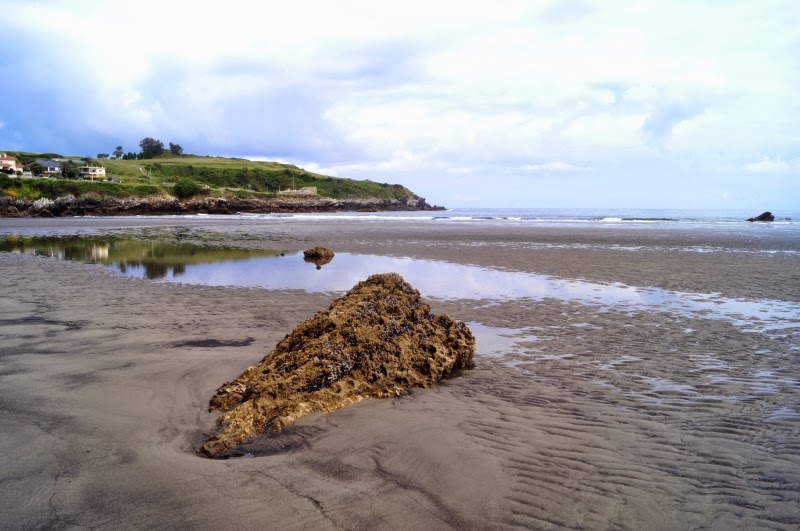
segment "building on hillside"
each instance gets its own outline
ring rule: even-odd
[[[44,169],[43,174],[47,175],[61,174],[61,166],[59,162],[52,160],[37,159],[35,162],[42,166]]]
[[[81,166],[79,169],[80,176],[83,178],[89,177],[93,180],[98,179],[106,179],[106,170],[104,167],[88,165],[86,166]]]
[[[0,170],[4,173],[10,173],[11,175],[15,175],[17,171],[22,171],[22,165],[17,161],[15,157],[8,155],[4,153],[0,153]]]
[[[317,195],[317,187],[304,187],[300,189],[290,189],[276,192],[280,195]]]

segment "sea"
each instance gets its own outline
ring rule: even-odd
[[[98,227],[98,222],[107,228],[143,222],[144,226],[185,224],[192,226],[212,226],[217,221],[224,223],[234,221],[258,225],[264,222],[275,223],[309,222],[313,223],[362,222],[366,223],[399,222],[520,227],[568,227],[595,228],[599,230],[651,229],[684,230],[691,231],[699,237],[721,235],[744,237],[744,241],[765,237],[800,242],[800,209],[773,211],[775,221],[747,223],[747,219],[760,215],[762,211],[751,209],[629,209],[607,208],[454,208],[438,211],[331,212],[327,213],[280,213],[262,214],[240,213],[225,215],[211,214],[112,216],[78,216],[74,218],[30,219],[0,218],[0,237],[15,235],[26,236],[67,234],[74,231]]]
[[[238,214],[227,217],[265,219],[276,218],[329,222],[339,220],[388,221],[427,221],[443,223],[483,223],[515,225],[570,226],[578,225],[591,226],[646,226],[650,225],[664,227],[670,226],[701,227],[741,227],[746,220],[762,213],[751,210],[735,209],[617,209],[609,208],[597,209],[575,208],[454,208],[441,211],[308,213],[274,214]],[[800,231],[800,210],[773,212],[776,220],[766,225]]]

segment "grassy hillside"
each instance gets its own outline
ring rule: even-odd
[[[129,183],[129,184],[69,180],[63,179],[41,179],[37,178],[29,179],[13,178],[0,173],[0,196],[7,196],[31,199],[47,198],[54,199],[61,196],[72,195],[80,198],[92,197],[98,199],[108,197],[120,198],[131,197],[145,197],[169,193],[167,187],[154,185]]]
[[[279,190],[312,186],[317,187],[319,196],[337,198],[372,198],[403,199],[413,194],[404,186],[332,177],[309,172],[295,166],[273,162],[259,162],[242,159],[185,155],[177,157],[168,156],[144,160],[102,160],[92,159],[92,164],[105,166],[107,174],[113,178],[115,183],[93,183],[80,181],[25,179],[26,183],[20,183],[0,177],[0,195],[16,195],[22,197],[54,197],[68,193],[78,196],[91,192],[102,196],[151,195],[162,193],[171,193],[171,186],[180,179],[187,178],[210,187],[204,192],[211,195],[223,195],[235,192],[239,197],[272,195]],[[23,161],[41,158],[53,158],[58,155],[20,152],[7,152]],[[79,157],[68,157],[78,161]]]

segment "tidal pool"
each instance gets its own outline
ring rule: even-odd
[[[800,304],[786,301],[730,299],[714,294],[682,293],[647,287],[595,283],[523,272],[502,270],[448,262],[376,255],[337,253],[331,262],[320,267],[304,261],[301,253],[284,253],[279,250],[254,250],[104,237],[100,238],[70,237],[8,237],[0,242],[0,251],[35,254],[105,265],[127,275],[161,281],[220,286],[248,287],[275,290],[296,289],[310,292],[343,293],[373,273],[398,272],[426,297],[436,299],[510,300],[515,299],[540,300],[550,298],[596,305],[632,312],[647,310],[734,321],[746,330],[777,334],[796,333],[800,328]]]
[[[21,237],[9,236],[0,241],[0,251],[29,254],[105,265],[113,268],[125,274],[157,280],[164,279],[179,279],[189,268],[202,264],[217,264],[261,257],[279,256],[281,251],[267,250],[255,250],[221,247],[209,247],[190,244],[115,238],[116,237]]]

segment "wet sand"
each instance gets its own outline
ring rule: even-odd
[[[329,414],[309,416],[282,433],[243,446],[253,457],[212,461],[195,455],[216,417],[205,408],[217,387],[257,361],[297,324],[331,302],[332,294],[167,284],[120,276],[104,267],[0,253],[0,415],[3,420],[0,515],[2,528],[97,528],[452,529],[573,528],[596,529],[796,529],[800,523],[800,316],[794,328],[755,328],[701,314],[653,310],[639,311],[560,300],[431,300],[432,309],[470,323],[477,338],[476,369],[403,398],[367,402]],[[293,251],[324,243],[336,251],[424,258],[580,279],[742,298],[800,301],[800,242],[732,233],[713,236],[683,230],[503,227],[398,223],[214,222],[213,231],[187,220],[27,220],[14,223],[44,231],[69,233],[147,225],[188,226],[182,239]],[[10,221],[0,231],[13,232]]]

